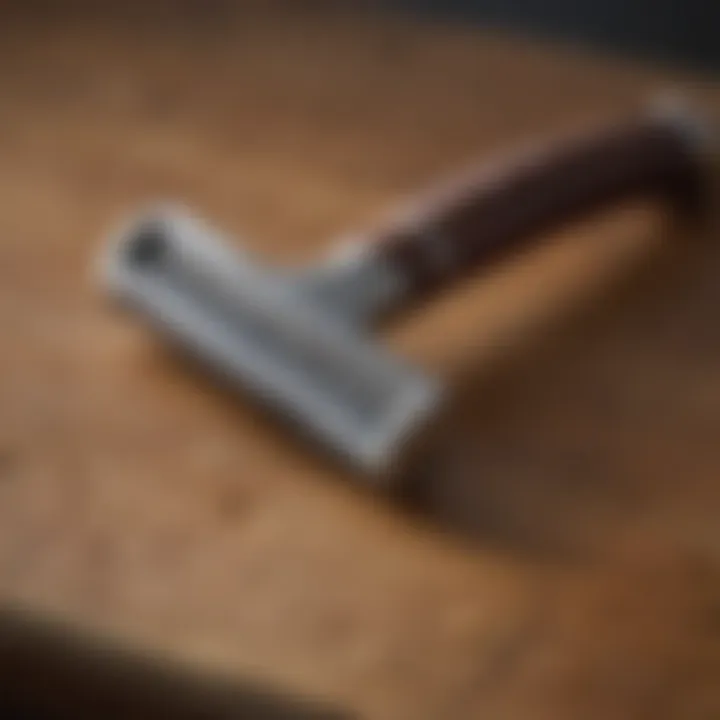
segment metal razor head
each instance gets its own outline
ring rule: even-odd
[[[271,271],[233,247],[217,232],[178,208],[163,208],[138,218],[113,238],[101,268],[108,291],[139,312],[160,332],[192,353],[225,379],[271,406],[355,467],[370,476],[384,477],[395,467],[406,441],[430,415],[439,401],[440,387],[436,381],[390,355],[364,334],[363,329],[336,315],[291,278]]]

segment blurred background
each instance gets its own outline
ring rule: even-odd
[[[607,0],[603,2],[564,0],[461,0],[399,0],[399,5],[408,13],[423,13],[436,18],[444,17],[488,27],[494,27],[549,38],[561,38],[596,48],[672,65],[691,67],[709,72],[720,70],[720,47],[717,36],[720,26],[720,4],[712,0]]]

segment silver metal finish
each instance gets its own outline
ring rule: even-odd
[[[112,294],[142,313],[160,331],[211,366],[219,374],[282,410],[282,414],[366,473],[380,477],[393,470],[407,438],[427,420],[441,398],[439,383],[390,355],[363,333],[362,322],[392,298],[392,279],[378,273],[375,285],[367,277],[377,271],[368,263],[339,263],[294,280],[275,274],[230,246],[218,233],[177,208],[164,208],[139,218],[115,236],[101,266],[104,279]]]
[[[295,280],[301,292],[306,293],[342,321],[359,326],[369,327],[402,304],[408,294],[407,279],[387,264],[374,245],[361,238],[342,240],[324,262],[298,274]]]

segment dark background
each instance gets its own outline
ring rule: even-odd
[[[397,0],[404,9],[437,17],[448,17],[524,31],[550,38],[561,38],[619,52],[626,55],[643,57],[669,65],[681,66],[714,73],[720,70],[720,2],[715,0],[439,0]]]

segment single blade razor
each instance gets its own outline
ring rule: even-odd
[[[181,207],[162,206],[140,216],[115,233],[103,256],[102,273],[107,290],[146,318],[157,330],[195,355],[234,386],[272,407],[364,475],[385,483],[402,464],[411,445],[431,423],[446,395],[443,382],[384,349],[371,332],[378,322],[426,299],[464,276],[492,264],[545,231],[590,210],[635,195],[653,195],[688,213],[702,206],[708,148],[703,124],[688,111],[660,112],[655,108],[625,122],[580,135],[535,145],[499,163],[489,163],[421,197],[376,229],[342,243],[314,268],[286,271],[269,268]]]

